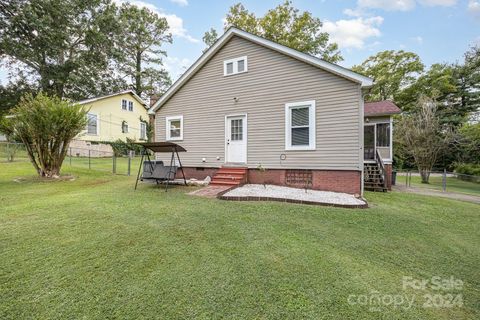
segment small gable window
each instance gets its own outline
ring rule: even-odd
[[[128,101],[128,109],[129,111],[133,111],[133,102],[132,101]]]
[[[127,100],[122,99],[122,110],[127,110]]]
[[[183,140],[183,116],[173,116],[171,117],[166,117],[166,140]]]
[[[242,57],[236,58],[224,61],[224,76],[226,76],[240,73],[247,72],[247,58],[248,57],[244,56]]]

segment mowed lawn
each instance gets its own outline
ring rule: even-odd
[[[155,186],[142,184],[137,191],[133,191],[134,177],[114,176],[109,173],[66,167],[64,171],[77,177],[74,181],[43,182],[33,178],[33,171],[28,163],[0,163],[0,319],[345,319],[480,319],[480,205],[439,198],[396,193],[367,193],[370,209],[358,210],[265,202],[229,202],[186,195],[193,187],[175,187],[167,193]],[[429,279],[434,276],[463,280],[463,289],[458,291],[402,289],[402,278]],[[414,296],[415,302],[410,309],[408,305],[348,303],[370,294]],[[464,306],[424,308],[425,294],[445,296],[452,293],[462,295]],[[14,181],[17,176],[27,178]]]

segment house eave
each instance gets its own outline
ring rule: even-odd
[[[207,63],[210,58],[230,39],[234,36],[238,36],[291,57],[309,64],[359,84],[363,88],[370,88],[374,83],[372,79],[359,74],[340,66],[325,61],[315,57],[298,51],[252,34],[236,28],[231,27],[191,66],[187,70],[165,93],[149,110],[149,114],[153,114],[181,88],[203,65]]]

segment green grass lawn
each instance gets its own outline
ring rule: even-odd
[[[473,195],[480,196],[480,183],[476,183],[462,180],[458,179],[455,177],[447,176],[446,187],[446,192],[455,192],[469,194]],[[442,177],[435,175],[430,176],[429,180],[429,184],[425,184],[421,183],[421,177],[417,175],[412,175],[411,180],[411,186],[419,187],[436,190],[443,190]],[[405,185],[406,181],[406,176],[397,176],[397,184],[401,185]]]
[[[174,187],[167,193],[155,186],[142,184],[137,191],[133,190],[134,178],[66,166],[63,172],[75,175],[75,181],[45,182],[32,178],[33,172],[28,163],[1,163],[0,171],[0,319],[194,319],[480,319],[480,258],[479,205],[442,198],[395,193],[367,193],[371,209],[347,209],[265,202],[231,202],[185,195],[192,187]],[[433,276],[461,278],[464,290],[452,292],[462,294],[464,306],[451,308],[423,308],[425,294],[448,295],[450,291],[402,289],[403,276],[429,280]],[[360,305],[347,302],[372,293],[383,295],[414,295],[415,301],[412,307],[387,305]],[[16,177],[31,177],[19,182],[12,181]]]

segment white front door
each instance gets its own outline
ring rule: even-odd
[[[247,127],[246,118],[245,114],[240,116],[226,116],[226,156],[225,158],[227,163],[246,163],[247,149]]]

